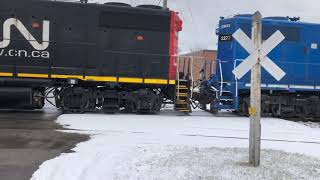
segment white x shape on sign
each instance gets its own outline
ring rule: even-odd
[[[241,78],[248,72],[258,63],[260,63],[262,67],[264,67],[268,73],[269,72],[277,81],[279,81],[287,74],[279,67],[269,58],[267,56],[273,49],[285,39],[284,35],[279,31],[277,31],[268,39],[262,44],[258,45],[255,45],[253,41],[240,29],[239,29],[232,35],[234,39],[238,41],[241,46],[250,54],[243,62],[232,71],[235,76],[239,79]]]

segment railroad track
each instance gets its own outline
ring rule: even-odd
[[[198,137],[212,138],[227,139],[234,139],[245,140],[249,140],[249,138],[243,137],[231,136],[227,136],[211,135],[194,134],[179,134],[183,136]],[[276,139],[262,138],[261,141],[278,142],[284,142],[293,143],[310,144],[319,144],[320,146],[320,141],[306,141],[292,140],[280,139]]]

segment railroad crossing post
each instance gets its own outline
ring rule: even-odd
[[[260,159],[261,137],[261,124],[260,120],[261,116],[261,67],[260,63],[261,59],[260,53],[259,51],[258,61],[252,69],[251,76],[251,83],[250,106],[250,110],[249,108],[250,116],[250,127],[249,150],[249,163],[255,166],[260,166]],[[252,27],[252,34],[253,40],[255,45],[260,48],[262,44],[262,29],[261,14],[258,10],[253,16]]]
[[[256,12],[253,16],[252,21],[252,36],[251,40],[240,28],[232,35],[235,40],[249,53],[249,56],[239,65],[232,71],[236,78],[241,79],[245,74],[251,70],[251,83],[250,106],[249,110],[250,116],[250,121],[249,144],[249,163],[255,166],[259,166],[260,164],[261,133],[261,125],[260,121],[261,115],[261,65],[268,72],[279,82],[286,74],[283,70],[272,61],[267,55],[282,42],[286,37],[278,30],[265,41],[262,44],[262,23],[261,16],[260,12]]]

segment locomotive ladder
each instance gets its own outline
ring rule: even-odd
[[[191,104],[190,106],[191,101],[190,100],[191,96],[190,85],[190,81],[188,80],[178,80],[178,84],[176,86],[176,93],[175,106],[175,110],[180,112],[187,113],[191,113]]]
[[[183,65],[182,72],[180,72],[180,62],[178,63],[177,70],[178,75],[177,73],[178,78],[175,90],[175,94],[176,94],[175,98],[174,109],[177,111],[185,113],[190,113],[192,112],[191,107],[191,96],[192,92],[191,91],[191,87],[193,80],[192,70],[193,58],[187,57],[187,62],[185,58],[183,58]],[[185,73],[185,71],[186,61],[187,63],[187,69]]]

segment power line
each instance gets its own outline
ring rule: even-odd
[[[200,32],[198,24],[194,15],[193,14],[192,8],[191,7],[189,3],[189,1],[185,1],[186,3],[187,11],[189,12],[191,21],[190,21],[197,34],[201,34],[201,32]],[[197,37],[196,39],[197,43],[195,44],[199,44],[198,45],[202,43],[200,41]]]

